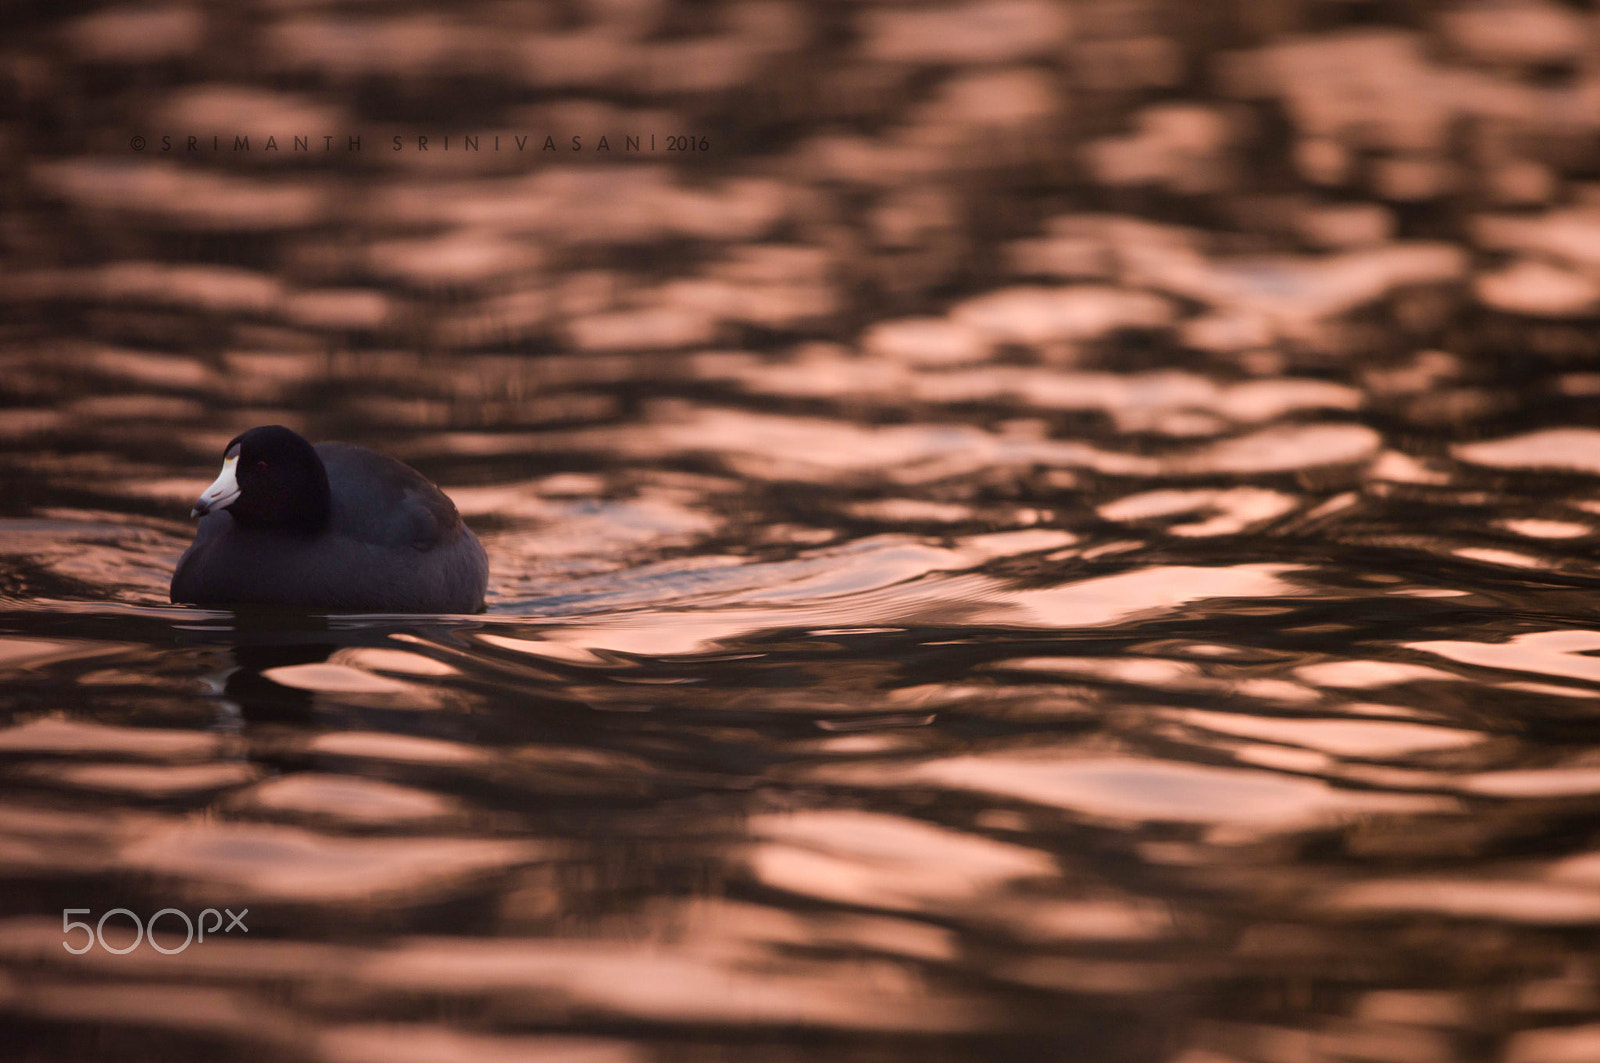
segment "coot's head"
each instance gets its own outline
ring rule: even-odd
[[[327,522],[330,504],[330,488],[322,460],[309,442],[286,427],[274,425],[254,428],[234,438],[226,447],[222,472],[198,499],[190,516],[202,516],[219,509],[227,509],[239,526],[315,532]]]

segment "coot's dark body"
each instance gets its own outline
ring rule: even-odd
[[[270,605],[326,612],[472,613],[483,609],[488,569],[485,551],[447,496],[415,470],[391,458],[354,445],[338,443],[309,444],[289,430],[273,426],[244,433],[229,446],[223,474],[195,507],[203,514],[195,541],[180,559],[171,583],[171,600],[205,606]]]

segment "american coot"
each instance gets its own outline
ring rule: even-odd
[[[171,583],[171,601],[205,606],[272,605],[326,612],[470,613],[483,610],[488,568],[482,544],[460,518],[452,501],[418,472],[393,459],[358,446],[330,441],[314,446],[290,429],[274,425],[250,429],[227,444],[221,475],[198,499],[191,516],[202,516],[195,540],[179,561]]]

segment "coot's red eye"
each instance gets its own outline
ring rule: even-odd
[[[254,467],[257,472],[265,472],[269,468],[268,463],[264,460],[260,460],[256,462]]]

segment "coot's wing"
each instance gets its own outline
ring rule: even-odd
[[[423,551],[452,542],[464,529],[455,506],[445,494],[414,469],[394,459],[359,446],[330,442],[315,445],[327,472],[333,502],[329,530],[332,534],[386,546],[406,545]]]

